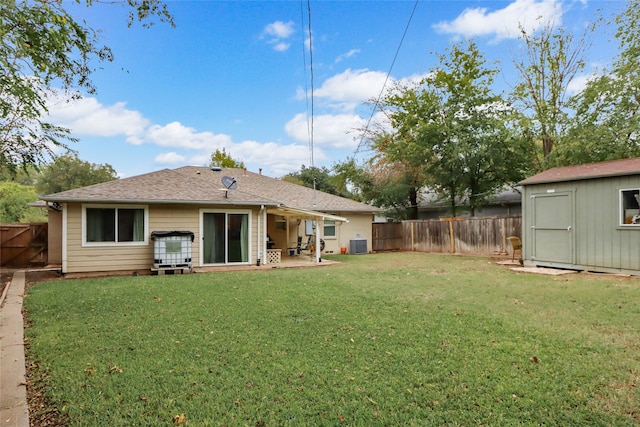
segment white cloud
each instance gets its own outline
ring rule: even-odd
[[[164,126],[158,125],[152,125],[145,134],[144,142],[153,143],[159,146],[195,150],[201,150],[206,149],[212,152],[217,148],[225,147],[232,143],[231,137],[224,134],[215,134],[211,132],[199,132],[178,122],[172,122]]]
[[[579,93],[585,89],[588,82],[593,79],[598,77],[594,74],[575,76],[567,86],[567,94],[573,95]]]
[[[265,26],[264,30],[264,34],[278,38],[288,38],[293,34],[294,30],[294,23],[291,21],[285,23],[281,21],[276,21]]]
[[[159,164],[177,164],[182,163],[186,160],[185,156],[179,154],[175,152],[164,153],[159,155],[154,158],[154,161]]]
[[[353,49],[341,55],[340,55],[336,58],[335,63],[338,63],[355,55],[361,52],[360,49]]]
[[[314,144],[327,147],[336,148],[353,148],[358,145],[356,140],[357,130],[365,126],[365,122],[363,118],[355,114],[325,114],[325,115],[314,116],[313,135]],[[300,113],[295,116],[285,125],[285,129],[288,135],[296,141],[309,144],[309,126],[306,114]]]
[[[272,45],[274,50],[281,52],[288,50],[290,46],[290,44],[284,41],[290,37],[295,32],[294,27],[294,23],[291,21],[288,22],[276,21],[267,25],[266,25],[261,36],[268,39],[267,42]]]
[[[366,69],[356,70],[347,69],[347,70],[324,81],[321,87],[315,90],[314,94],[316,98],[324,99],[331,103],[333,108],[344,113],[352,112],[357,106],[368,100],[377,98],[386,80],[386,73],[378,71],[371,71]],[[392,84],[392,79],[388,80],[387,84]]]
[[[438,32],[471,37],[493,35],[496,40],[519,37],[519,26],[523,27],[527,32],[533,32],[546,24],[561,25],[563,12],[561,3],[557,0],[515,0],[504,8],[489,12],[488,8],[482,7],[465,9],[455,20],[448,22],[444,21],[433,25]]]
[[[285,51],[289,49],[290,45],[289,43],[281,42],[280,43],[276,43],[273,48],[275,50],[279,52],[281,52]]]
[[[67,102],[58,100],[49,106],[49,115],[52,122],[58,125],[71,129],[74,134],[80,136],[90,136],[109,137],[119,135],[125,135],[128,142],[136,144],[140,142],[140,137],[150,122],[137,111],[126,109],[126,102],[118,102],[110,106],[106,106],[100,103],[94,98],[83,98],[81,99]]]

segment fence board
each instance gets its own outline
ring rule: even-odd
[[[435,220],[411,220],[398,223],[374,223],[374,234],[373,251],[380,251],[390,250],[382,242],[394,242],[394,250],[445,253],[451,253],[453,248],[454,252],[460,254],[510,254],[512,249],[506,237],[513,236],[521,237],[522,216],[506,216],[504,217],[478,217]],[[375,236],[384,236],[379,242]],[[453,246],[451,240],[451,231],[453,235]]]
[[[0,225],[0,265],[3,267],[28,267],[34,264],[47,264],[48,223],[34,223],[32,224],[4,224]]]
[[[372,249],[374,252],[385,251],[397,251],[401,249],[402,245],[402,223],[374,223],[372,226]]]

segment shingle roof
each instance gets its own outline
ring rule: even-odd
[[[136,176],[66,191],[41,197],[42,200],[57,202],[155,203],[188,204],[198,203],[205,204],[256,205],[274,206],[283,205],[295,208],[328,212],[373,212],[377,209],[369,205],[309,188],[241,169],[226,168],[219,171],[213,171],[207,167],[188,166],[172,170],[167,169]],[[227,191],[220,180],[224,176],[234,177],[237,182],[237,189]]]
[[[554,168],[547,170],[526,179],[520,182],[521,185],[539,184],[546,183],[581,180],[608,177],[640,174],[640,158],[633,158],[629,159],[625,159],[594,163]]]

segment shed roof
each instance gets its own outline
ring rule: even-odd
[[[521,181],[519,184],[524,185],[538,184],[558,182],[582,180],[598,178],[632,175],[640,174],[640,158],[630,158],[610,161],[561,167],[552,168]]]
[[[167,169],[145,174],[43,196],[42,200],[53,202],[148,203],[225,205],[246,205],[285,206],[308,210],[319,210],[327,212],[350,212],[371,213],[378,209],[369,205],[326,193],[278,179],[240,169],[224,168],[218,171],[214,171],[207,167],[189,166],[171,170]],[[223,176],[235,177],[238,189],[227,190],[221,182]]]

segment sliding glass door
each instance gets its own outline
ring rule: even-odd
[[[249,262],[249,213],[221,212],[202,212],[202,256],[203,264],[213,264],[242,263]]]

